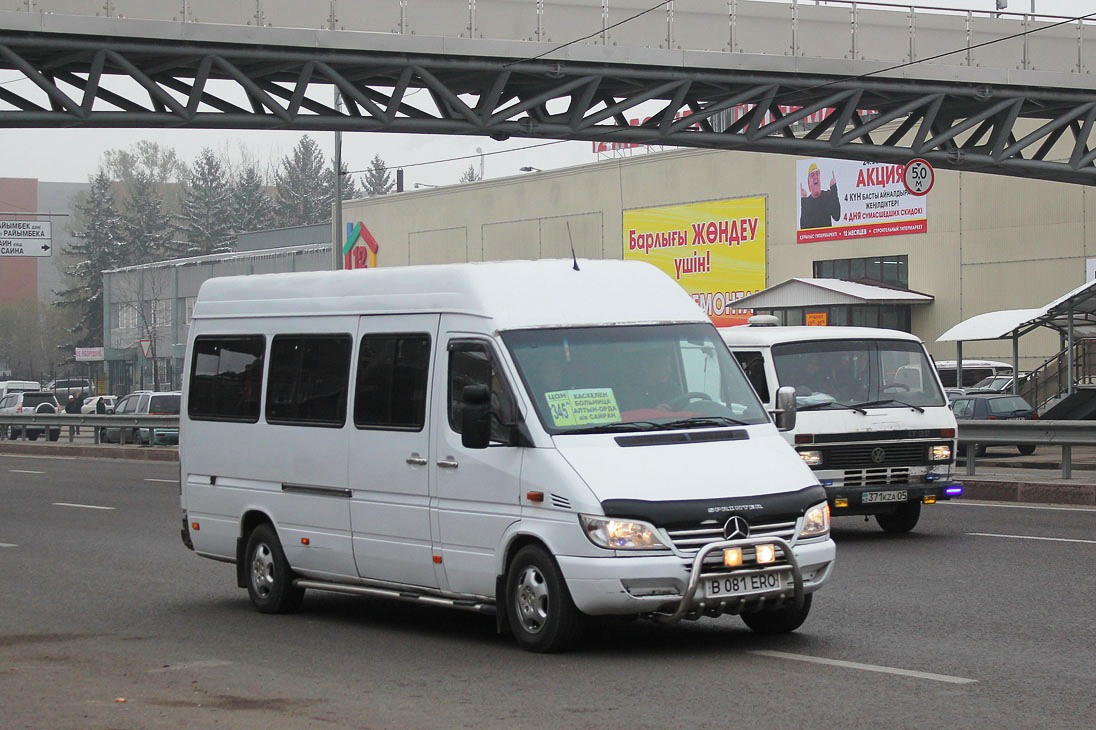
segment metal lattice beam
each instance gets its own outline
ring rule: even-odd
[[[962,170],[1096,185],[1096,149],[1092,139],[1096,110],[1096,93],[1081,89],[1042,88],[858,76],[830,77],[786,73],[496,57],[475,57],[194,42],[173,43],[0,30],[0,67],[21,77],[0,86],[0,128],[145,127],[360,131],[588,141],[754,151],[896,163],[923,156],[940,169]],[[342,107],[331,104],[333,86],[340,91]],[[642,115],[643,123],[629,123],[629,115]]]

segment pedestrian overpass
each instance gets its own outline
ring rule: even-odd
[[[1087,184],[1096,184],[1096,16],[1069,18],[992,11],[954,11],[859,1],[669,0],[99,0],[0,0],[0,128],[135,127],[361,131],[591,141],[615,145],[658,145],[819,156],[901,164],[919,156],[942,168]]]

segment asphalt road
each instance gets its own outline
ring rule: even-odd
[[[811,616],[797,633],[781,637],[757,637],[733,616],[665,627],[643,622],[598,622],[579,652],[547,656],[522,653],[508,636],[496,636],[491,617],[379,600],[309,592],[301,614],[269,617],[253,612],[229,565],[201,559],[186,550],[179,539],[178,464],[0,455],[0,726],[7,728],[660,728],[1075,728],[1091,726],[1096,706],[1096,508],[960,502],[927,507],[914,534],[895,537],[853,517],[837,521],[838,564],[831,583],[817,595]]]

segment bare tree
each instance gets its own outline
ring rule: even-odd
[[[143,339],[148,341],[148,358],[151,362],[154,390],[160,390],[163,382],[161,370],[160,353],[171,349],[170,336],[173,330],[176,300],[171,284],[170,273],[164,269],[139,267],[114,273],[111,280],[112,297],[111,316],[114,332],[112,336],[112,347],[123,349],[137,347]]]

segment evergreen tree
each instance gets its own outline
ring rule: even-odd
[[[394,182],[389,171],[380,155],[376,154],[372,160],[368,169],[361,179],[363,194],[367,197],[375,197],[389,194],[394,189]]]
[[[163,196],[158,185],[148,170],[139,169],[134,172],[122,220],[122,237],[119,248],[119,255],[124,265],[135,265],[160,260],[178,252],[180,244],[174,240],[175,228],[170,218],[163,210]]]
[[[182,203],[181,228],[186,234],[186,255],[199,255],[231,251],[235,232],[233,228],[234,213],[232,209],[231,190],[222,164],[210,148],[205,148],[196,159],[185,188]]]
[[[241,233],[268,229],[276,226],[274,203],[267,192],[266,187],[260,174],[254,166],[248,165],[239,171],[232,182],[231,194],[235,233]]]
[[[462,175],[460,179],[461,183],[475,182],[481,180],[482,178],[478,173],[473,165],[471,163],[467,170]]]
[[[75,262],[65,270],[72,284],[69,289],[58,292],[55,306],[71,308],[77,311],[75,324],[69,330],[75,337],[75,346],[100,346],[104,345],[103,320],[103,296],[102,271],[115,268],[120,265],[122,220],[115,206],[111,180],[103,170],[89,180],[90,186],[86,199],[75,206],[82,219],[82,230],[72,231],[76,241],[68,246],[66,252]]]
[[[305,225],[330,221],[333,196],[333,173],[326,165],[318,144],[310,136],[303,136],[290,156],[284,157],[280,170],[276,175],[277,204],[281,222],[283,226]]]
[[[341,200],[348,200],[362,196],[353,177],[349,174],[347,166],[344,162],[341,167],[342,175],[342,191]],[[330,198],[333,202],[334,196],[334,191],[332,188]],[[330,174],[330,179],[333,180],[334,176]]]

